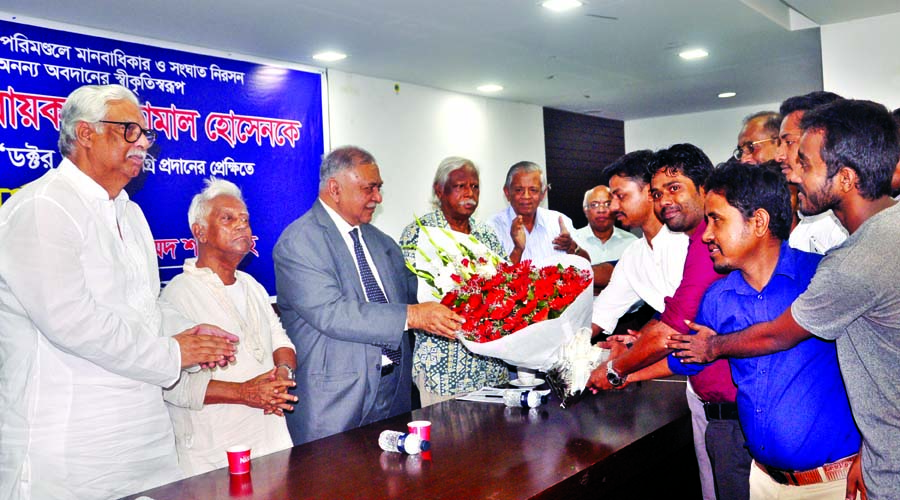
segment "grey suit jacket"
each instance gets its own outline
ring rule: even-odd
[[[372,225],[364,224],[360,229],[388,299],[388,304],[367,302],[353,256],[318,199],[309,211],[287,227],[281,235],[273,251],[278,299],[284,327],[296,347],[297,363],[295,393],[299,399],[292,414],[285,413],[294,444],[300,444],[360,426],[373,405],[381,376],[381,345],[402,350],[400,383],[391,408],[392,416],[411,410],[411,369],[412,355],[408,332],[404,332],[406,305],[416,302],[416,279],[405,267],[403,256],[397,243]]]

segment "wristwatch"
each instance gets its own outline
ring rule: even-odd
[[[611,386],[616,388],[624,385],[628,375],[622,376],[617,373],[613,367],[613,361],[607,362],[607,379]]]
[[[280,364],[275,368],[285,368],[287,371],[289,380],[295,380],[295,373],[293,369],[287,364]]]

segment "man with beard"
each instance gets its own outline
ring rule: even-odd
[[[501,240],[504,249],[512,262],[517,263],[523,260],[539,261],[557,254],[576,254],[589,260],[588,254],[572,239],[569,229],[573,227],[571,219],[563,214],[540,206],[549,189],[543,169],[533,162],[523,161],[512,165],[508,171],[503,191],[510,207],[494,215],[489,222]]]
[[[702,235],[705,228],[702,185],[713,168],[709,158],[698,148],[690,144],[677,144],[655,153],[652,165],[651,193],[655,214],[669,229],[689,235],[689,245],[683,271],[683,277],[675,293],[665,299],[665,306],[658,320],[652,320],[640,330],[632,348],[621,354],[612,357],[603,365],[594,370],[587,385],[595,391],[623,387],[629,380],[636,381],[672,375],[665,358],[671,351],[665,347],[666,337],[674,333],[688,333],[684,320],[694,318],[706,288],[722,276],[714,271]],[[700,464],[709,456],[717,498],[740,499],[748,497],[747,481],[750,459],[743,449],[735,401],[736,391],[732,383],[727,362],[718,362],[690,379],[686,390],[694,428],[695,451]],[[701,474],[701,480],[710,481]]]
[[[754,499],[779,498],[844,499],[847,473],[859,446],[859,435],[854,424],[840,372],[834,343],[810,337],[790,349],[779,353],[729,361],[736,386],[739,420],[754,464],[749,473],[750,498]],[[778,316],[807,288],[822,256],[793,249],[786,242],[793,216],[787,184],[777,166],[750,167],[743,164],[729,162],[715,170],[706,181],[705,209],[709,223],[702,239],[707,244],[715,270],[730,275],[708,287],[695,321],[707,325],[726,334]],[[693,375],[703,369],[704,365],[682,364],[670,355],[668,365],[675,373]]]
[[[774,159],[781,163],[783,172],[789,182],[794,172],[799,170],[798,150],[801,133],[800,122],[805,113],[817,107],[843,98],[836,94],[824,91],[817,91],[787,99],[781,104],[780,111],[784,117],[780,129],[780,142]],[[791,232],[789,243],[792,247],[805,251],[822,254],[843,242],[847,237],[847,232],[830,210],[821,214],[806,216],[798,212],[799,222]],[[791,183],[790,188],[795,197],[797,193],[797,186]]]
[[[612,196],[610,209],[625,227],[642,229],[642,236],[626,248],[612,273],[608,286],[594,299],[592,318],[593,335],[613,333],[621,317],[642,301],[658,312],[664,309],[665,298],[673,294],[681,281],[688,243],[686,235],[671,232],[653,213],[653,203],[650,197],[650,177],[649,165],[653,160],[653,153],[647,149],[626,154],[604,169],[603,177],[608,178]]]
[[[584,213],[588,221],[588,225],[575,231],[572,236],[578,246],[584,249],[589,254],[594,273],[594,287],[595,295],[599,293],[608,283],[614,266],[625,249],[636,239],[634,235],[615,226],[616,214],[611,208],[612,196],[609,187],[604,185],[599,185],[585,193],[583,204]]]
[[[508,381],[508,371],[502,361],[473,354],[466,349],[458,341],[417,332],[413,357],[413,380],[419,390],[422,406],[428,406],[463,393],[471,392],[486,386],[498,386]],[[471,160],[458,157],[447,157],[440,163],[435,174],[432,189],[436,210],[425,215],[407,226],[401,235],[400,244],[408,262],[415,264],[415,248],[420,238],[420,224],[427,227],[444,228],[470,235],[498,255],[504,256],[505,252],[492,228],[475,220],[472,216],[478,205],[480,192],[479,171]]]
[[[673,335],[668,344],[686,362],[706,362],[719,357],[761,356],[788,349],[813,336],[836,341],[840,367],[855,420],[862,436],[860,452],[849,471],[846,498],[854,498],[858,491],[874,500],[893,498],[900,489],[900,447],[900,388],[895,380],[900,358],[900,268],[896,265],[900,257],[900,205],[889,196],[891,178],[900,157],[897,128],[886,108],[870,101],[840,100],[807,112],[800,123],[802,132],[799,149],[800,167],[789,180],[798,184],[801,211],[809,216],[831,209],[851,235],[842,245],[829,252],[821,261],[807,290],[783,313],[773,320],[756,324],[736,333],[720,336],[703,325],[691,324],[697,335]]]

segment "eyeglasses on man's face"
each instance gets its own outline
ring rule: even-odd
[[[99,123],[119,125],[124,127],[123,135],[126,142],[130,143],[134,143],[138,141],[142,134],[147,140],[151,144],[155,142],[157,136],[156,132],[150,129],[145,129],[140,126],[140,124],[133,122],[124,122],[116,121],[100,120]]]
[[[606,201],[602,202],[598,201],[593,201],[583,206],[584,209],[597,210],[609,210],[611,206],[611,201]]]
[[[780,141],[778,137],[774,137],[766,139],[751,142],[749,141],[738,145],[733,152],[733,156],[735,160],[740,160],[746,155],[752,155],[757,148],[756,145],[763,143],[769,142],[776,141],[776,145],[780,144]]]

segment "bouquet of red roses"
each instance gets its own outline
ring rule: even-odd
[[[536,266],[526,262],[518,264],[500,264],[494,276],[474,276],[443,297],[442,302],[465,318],[459,340],[468,350],[476,354],[500,359],[514,366],[545,371],[559,361],[562,346],[571,341],[578,329],[590,326],[593,299],[592,274],[589,261],[573,255],[561,255]]]
[[[482,343],[496,340],[516,332],[528,326],[545,320],[559,318],[567,308],[593,280],[590,271],[560,264],[537,268],[528,260],[518,264],[500,263],[494,276],[476,275],[444,296],[441,303],[467,319],[462,326],[462,335],[468,341]]]

